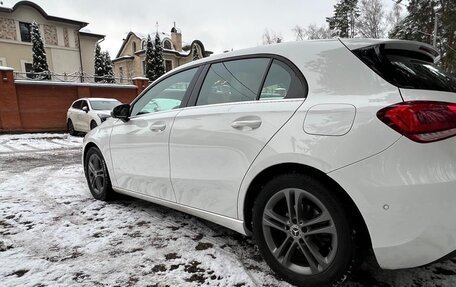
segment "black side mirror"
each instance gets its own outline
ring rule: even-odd
[[[123,104],[115,107],[111,112],[111,116],[114,118],[116,118],[126,122],[129,120],[130,112],[130,108],[131,108],[130,104]]]

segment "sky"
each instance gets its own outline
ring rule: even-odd
[[[306,26],[310,24],[326,25],[325,18],[332,15],[334,6],[338,0],[233,0],[229,1],[203,0],[184,1],[176,0],[134,0],[127,1],[108,0],[33,0],[50,15],[88,22],[87,29],[91,32],[106,35],[105,39],[101,44],[102,50],[107,50],[114,59],[124,39],[129,31],[145,33],[155,33],[157,20],[159,22],[158,30],[169,33],[175,22],[177,28],[181,30],[184,41],[189,43],[198,38],[204,45],[206,50],[220,53],[226,50],[245,48],[262,44],[262,36],[266,29],[272,32],[280,33],[287,42],[295,39],[292,30],[295,25]],[[0,0],[4,7],[12,7],[19,1],[11,0]],[[394,5],[393,0],[382,0],[388,10]]]

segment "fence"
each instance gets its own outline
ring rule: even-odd
[[[125,103],[130,102],[147,87],[149,81],[145,78],[138,78],[132,79],[132,84],[115,84],[83,83],[57,81],[15,80],[13,69],[0,67],[0,133],[11,132],[37,132],[64,131],[66,128],[66,113],[72,102],[79,98],[88,97],[113,98]]]
[[[131,78],[116,77],[104,76],[96,76],[88,74],[84,72],[65,73],[45,72],[38,73],[30,72],[14,72],[14,78],[17,80],[36,80],[40,81],[47,80],[57,82],[68,82],[91,83],[100,83],[123,84],[131,84],[133,83]]]

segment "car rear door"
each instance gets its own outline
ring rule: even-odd
[[[156,83],[132,104],[130,120],[126,122],[115,120],[111,135],[110,146],[113,168],[115,176],[114,186],[124,190],[175,202],[175,197],[171,186],[169,166],[169,135],[175,117],[180,111],[184,101],[189,95],[189,88],[193,85],[192,80],[197,72],[197,67],[170,76]]]
[[[241,182],[247,170],[261,150],[274,135],[290,118],[303,102],[307,92],[303,77],[294,67],[290,68],[284,59],[275,59],[268,57],[256,57],[258,58],[238,59],[216,63],[206,66],[207,74],[201,76],[199,89],[195,88],[190,103],[193,107],[186,108],[176,116],[170,138],[171,179],[178,203],[233,218],[237,218],[237,197]]]

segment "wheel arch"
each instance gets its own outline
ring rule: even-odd
[[[255,176],[248,186],[243,205],[243,211],[244,225],[247,233],[251,233],[252,229],[252,213],[253,205],[258,195],[261,191],[262,186],[273,177],[281,174],[292,173],[309,175],[316,179],[331,191],[341,200],[343,205],[349,207],[351,216],[357,231],[361,233],[361,242],[367,244],[367,250],[372,250],[372,244],[367,225],[361,213],[356,204],[351,197],[338,183],[325,173],[313,167],[299,163],[287,162],[285,163],[280,163],[267,167]]]

